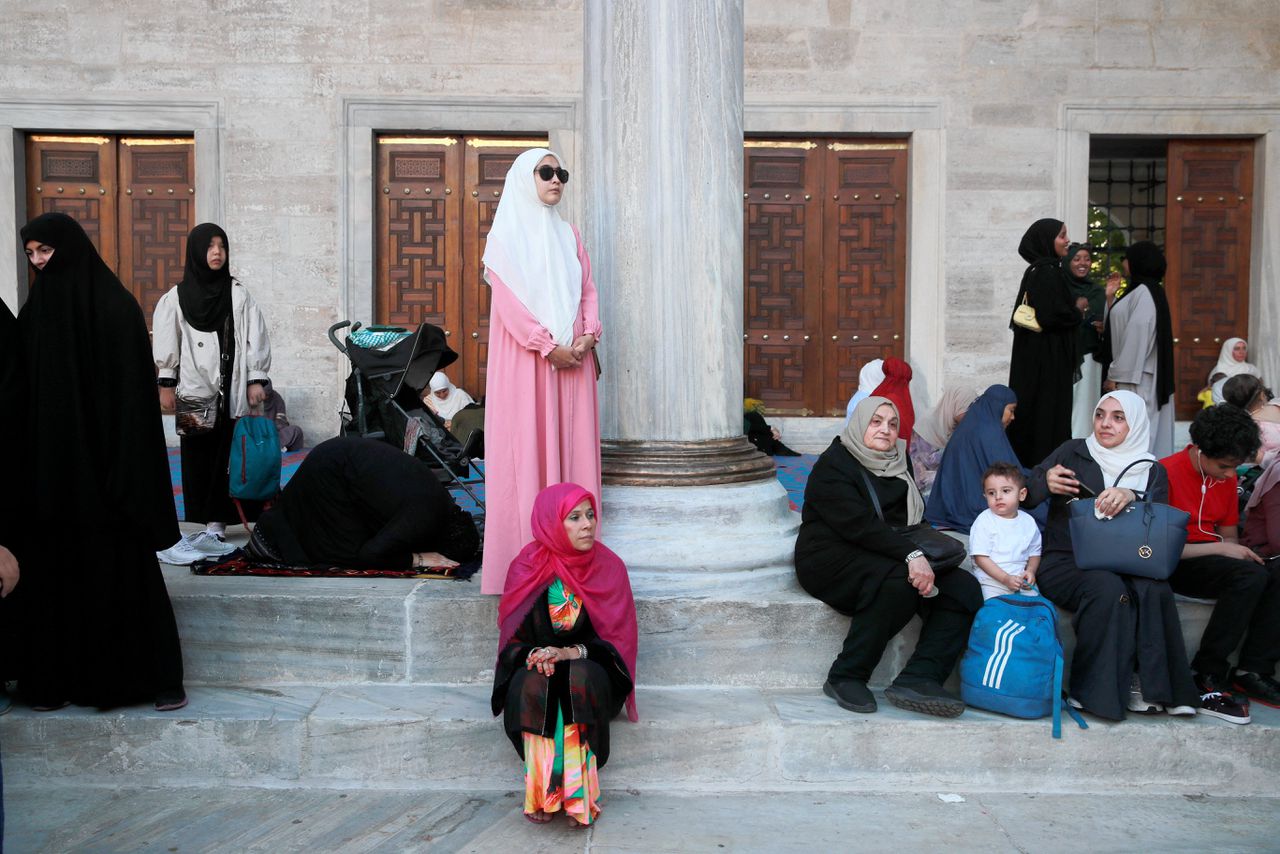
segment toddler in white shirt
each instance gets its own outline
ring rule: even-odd
[[[989,508],[976,518],[970,529],[969,550],[974,565],[973,572],[981,586],[984,599],[1023,591],[1033,586],[1041,555],[1041,537],[1036,521],[1019,507],[1027,495],[1024,473],[1017,465],[999,462],[989,467],[983,476],[983,490]]]

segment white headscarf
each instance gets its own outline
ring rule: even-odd
[[[1221,348],[1217,363],[1208,375],[1210,379],[1218,374],[1223,374],[1227,378],[1241,374],[1249,374],[1255,376],[1261,376],[1259,369],[1247,361],[1239,361],[1235,359],[1232,351],[1237,343],[1247,343],[1244,339],[1234,337],[1226,339]],[[1222,402],[1215,398],[1215,403]]]
[[[1108,398],[1113,399],[1120,404],[1129,427],[1129,432],[1121,443],[1113,448],[1103,448],[1093,432],[1085,439],[1090,455],[1102,471],[1105,489],[1116,485],[1138,491],[1145,490],[1153,465],[1138,465],[1129,470],[1118,485],[1114,481],[1127,466],[1139,460],[1156,460],[1155,456],[1148,451],[1150,430],[1149,419],[1145,402],[1135,392],[1120,390],[1104,394],[1095,406],[1095,410]]]
[[[839,437],[842,445],[872,476],[883,478],[899,478],[907,484],[907,521],[911,526],[921,521],[924,511],[924,502],[907,465],[908,455],[906,441],[901,437],[896,440],[893,450],[887,451],[874,450],[864,445],[864,436],[877,409],[885,404],[891,407],[895,417],[900,416],[896,405],[886,397],[870,396],[859,403],[845,429]]]
[[[430,393],[424,397],[424,402],[429,406],[444,420],[451,420],[457,412],[475,401],[468,393],[456,387],[443,372],[438,371],[433,374],[429,384]],[[434,392],[449,389],[449,395],[443,400],[436,397]]]
[[[848,424],[858,403],[870,396],[873,391],[884,381],[883,359],[875,359],[866,363],[859,372],[859,386],[848,402],[846,410],[846,424]]]
[[[546,149],[529,149],[518,156],[507,173],[501,197],[487,241],[483,259],[486,281],[492,285],[489,275],[491,270],[547,330],[558,344],[571,347],[575,320],[580,308],[582,270],[577,255],[577,242],[571,226],[562,219],[555,207],[544,204],[538,197],[534,171],[540,161],[550,153],[564,167],[564,159]]]

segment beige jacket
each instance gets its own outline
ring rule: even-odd
[[[178,379],[177,393],[182,396],[207,399],[217,393],[219,385],[221,355],[216,332],[201,332],[188,325],[183,318],[175,285],[158,302],[153,315],[153,355],[159,378]],[[235,353],[232,366],[230,412],[232,419],[248,415],[247,386],[250,381],[267,380],[271,364],[271,352],[268,331],[263,316],[246,288],[238,281],[233,279],[232,301]]]

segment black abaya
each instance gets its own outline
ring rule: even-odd
[[[102,260],[78,222],[63,214],[44,214],[22,229],[23,242],[34,239],[55,248],[18,317],[21,360],[27,383],[21,451],[37,475],[27,480],[24,522],[32,540],[22,568],[28,648],[22,690],[37,703],[71,702],[107,707],[181,689],[182,667],[176,623],[155,553],[178,540],[178,530],[148,333],[140,307]],[[76,532],[69,551],[67,531]]]
[[[1082,320],[1066,273],[1054,248],[1054,241],[1062,226],[1060,221],[1048,219],[1036,222],[1023,237],[1019,252],[1030,265],[1024,274],[1014,305],[1020,305],[1025,294],[1029,305],[1034,308],[1041,331],[1035,332],[1010,323],[1014,336],[1008,385],[1017,395],[1018,405],[1017,416],[1007,431],[1009,441],[1024,467],[1032,467],[1070,437],[1074,377],[1078,364],[1076,349],[1077,328]]]

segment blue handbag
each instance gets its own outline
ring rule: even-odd
[[[1102,570],[1166,581],[1178,566],[1188,534],[1189,513],[1167,505],[1151,501],[1148,492],[1135,491],[1137,499],[1112,518],[1098,519],[1095,514],[1095,499],[1072,499],[1069,503],[1070,518],[1069,525],[1076,566],[1086,570]],[[1112,486],[1117,485],[1129,469],[1142,463],[1159,464],[1153,460],[1138,460],[1124,468]]]

